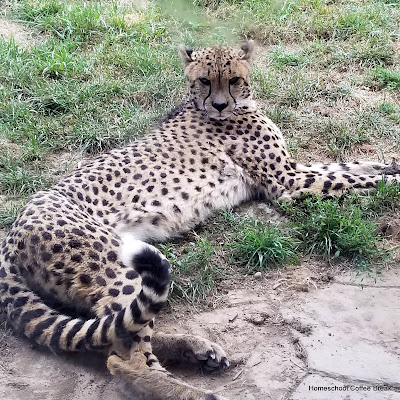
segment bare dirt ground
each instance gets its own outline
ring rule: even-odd
[[[23,47],[28,48],[32,45],[44,41],[45,37],[42,35],[38,35],[34,30],[30,30],[21,25],[16,22],[0,17],[0,36],[9,41],[12,37],[15,42]]]

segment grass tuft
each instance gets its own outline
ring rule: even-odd
[[[297,261],[296,251],[299,244],[299,241],[289,236],[276,226],[270,224],[266,225],[259,221],[248,217],[240,220],[239,224],[235,230],[235,234],[229,240],[227,245],[233,262],[244,267],[246,272],[260,271],[273,268],[288,263],[293,263]]]
[[[381,87],[385,87],[389,89],[390,90],[396,90],[400,89],[400,73],[399,71],[391,70],[381,67],[376,67],[374,71],[373,72],[374,79],[377,80]]]
[[[0,228],[9,228],[16,218],[22,206],[22,203],[14,203],[8,204],[0,202]]]
[[[376,224],[365,219],[363,210],[351,201],[341,204],[340,199],[323,199],[313,196],[305,198],[298,206],[286,203],[281,206],[294,224],[294,230],[302,241],[300,248],[307,253],[321,254],[326,259],[336,259],[340,257],[344,257],[359,265],[367,263],[375,257],[382,256],[383,252],[378,245],[379,239],[375,234]]]
[[[210,241],[203,237],[197,236],[194,242],[187,243],[181,248],[173,244],[163,244],[159,246],[163,253],[171,263],[172,270],[171,293],[172,299],[182,299],[193,304],[206,299],[209,292],[213,289],[216,282],[222,279],[224,273],[219,268],[215,266],[213,258],[216,253],[216,248]]]
[[[355,198],[353,197],[355,204],[358,200],[359,207],[363,210],[365,217],[374,217],[382,215],[385,213],[396,211],[400,206],[400,183],[394,183],[388,184],[383,180],[378,183],[376,192],[370,195],[360,195]]]
[[[46,187],[49,183],[42,175],[40,171],[33,171],[25,168],[22,161],[18,162],[12,159],[8,155],[3,158],[0,158],[0,192],[7,195],[28,195]]]
[[[347,153],[352,150],[354,146],[359,144],[366,143],[370,140],[367,134],[364,129],[352,129],[343,122],[338,122],[334,120],[329,120],[324,127],[324,134],[327,139],[327,146],[329,150],[334,156],[337,160],[342,160]]]
[[[378,108],[380,112],[386,115],[393,120],[397,122],[400,122],[400,106],[385,102],[381,104],[380,104],[379,108]]]

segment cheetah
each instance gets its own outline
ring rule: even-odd
[[[232,207],[261,194],[268,200],[289,200],[310,192],[327,196],[339,194],[348,189],[362,190],[375,187],[383,179],[389,182],[400,181],[400,171],[397,166],[371,162],[363,163],[302,165],[291,159],[280,131],[273,122],[258,112],[256,102],[253,98],[250,80],[254,43],[250,40],[239,48],[211,47],[195,51],[182,45],[179,49],[187,82],[187,94],[183,103],[174,110],[148,135],[124,147],[110,151],[65,177],[51,188],[34,194],[17,217],[1,246],[0,259],[0,305],[6,312],[11,325],[29,339],[56,352],[93,350],[106,353],[109,370],[159,399],[168,400],[222,400],[223,396],[188,385],[169,374],[161,364],[162,359],[191,360],[209,369],[222,370],[230,365],[225,353],[219,345],[201,337],[153,332],[155,318],[167,300],[170,280],[170,263],[152,244],[182,234],[206,219],[215,210]]]

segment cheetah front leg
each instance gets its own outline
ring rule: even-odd
[[[205,369],[210,370],[222,370],[229,367],[229,362],[223,349],[219,345],[199,336],[184,334],[169,334],[158,332],[152,336],[152,347],[155,354],[161,362],[172,361],[186,361],[191,363],[198,364]]]
[[[221,396],[214,394],[209,391],[204,391],[188,385],[183,382],[178,380],[168,373],[152,368],[147,365],[147,358],[142,352],[133,353],[130,360],[122,360],[119,356],[113,355],[108,358],[107,367],[113,375],[119,376],[128,384],[136,385],[151,395],[157,400],[229,400]]]

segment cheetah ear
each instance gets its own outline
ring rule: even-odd
[[[181,44],[179,47],[179,53],[185,68],[189,63],[193,62],[192,56],[193,50],[193,49],[188,46]]]
[[[250,63],[251,63],[254,53],[254,40],[249,40],[244,43],[243,43],[241,47],[241,51],[239,53],[240,58],[247,61]]]

